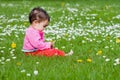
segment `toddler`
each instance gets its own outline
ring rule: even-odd
[[[54,47],[54,42],[45,42],[44,36],[44,32],[43,31],[48,25],[50,21],[50,18],[47,12],[43,9],[39,7],[33,9],[32,10],[29,15],[29,19],[30,25],[28,29],[27,28],[26,33],[25,35],[23,47],[22,51],[25,52],[26,55],[41,56],[48,56],[46,57],[55,56],[68,56],[73,54],[73,53],[72,49],[68,54],[63,53],[65,52],[54,48],[53,45]]]

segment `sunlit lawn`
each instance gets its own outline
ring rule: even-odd
[[[119,0],[112,1],[112,0],[107,1],[101,0],[102,1],[94,0],[83,0],[79,1],[75,0],[62,1],[58,0],[54,1],[51,0],[47,1],[48,0],[44,1],[40,0],[42,1],[0,1],[0,80],[119,80],[120,78],[120,68],[119,70],[120,64],[120,8],[120,4]],[[43,8],[49,13],[51,17],[51,21],[48,27],[46,28],[45,33],[46,41],[55,41],[55,48],[57,48],[61,50],[63,50],[67,53],[68,52],[72,49],[75,53],[71,56],[65,57],[41,57],[25,56],[23,52],[21,50],[22,48],[25,31],[26,28],[29,27],[28,16],[29,13],[32,8],[36,7],[39,6]]]

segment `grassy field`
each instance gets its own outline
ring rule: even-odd
[[[53,1],[48,0],[44,1],[40,0],[30,1],[2,1],[0,0],[0,80],[119,80],[120,78],[120,0],[78,0],[80,1],[74,0],[63,0],[65,1],[57,0]],[[31,9],[38,6],[44,8],[48,12],[51,17],[50,25],[46,28],[45,33],[46,41],[51,41],[51,40],[55,41],[55,48],[63,50],[67,53],[72,49],[75,53],[71,56],[67,57],[39,57],[25,56],[23,52],[21,52],[25,31],[28,26],[29,28],[28,15]]]

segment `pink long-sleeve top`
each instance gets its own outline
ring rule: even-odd
[[[25,38],[24,39],[23,50],[21,51],[26,52],[32,52],[38,50],[42,50],[51,48],[51,46],[50,42],[45,42],[44,39],[44,32],[43,31],[39,31],[35,29],[31,26],[26,30]]]

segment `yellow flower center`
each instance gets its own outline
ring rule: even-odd
[[[80,63],[84,61],[80,59],[76,61]]]
[[[92,59],[87,59],[87,62],[92,62]]]
[[[13,41],[11,45],[12,48],[16,48],[16,45]]]
[[[118,37],[116,40],[116,43],[120,43],[120,39]]]

